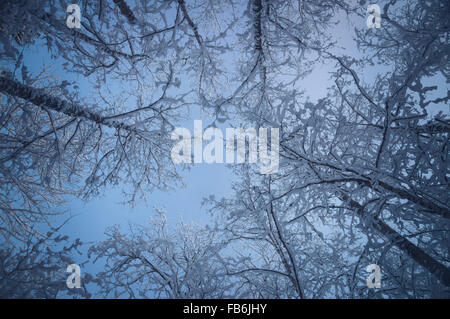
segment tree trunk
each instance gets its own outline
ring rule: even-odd
[[[83,118],[96,123],[110,127],[110,128],[123,129],[130,131],[136,131],[134,127],[128,125],[121,122],[106,119],[106,118],[96,113],[86,109],[79,105],[59,98],[46,93],[44,90],[25,85],[11,79],[0,76],[0,91],[5,93],[25,100],[39,107],[44,107],[59,112],[63,113],[71,117],[79,118]]]
[[[123,16],[125,16],[130,24],[135,24],[136,22],[136,18],[134,14],[127,4],[124,0],[113,0],[114,2],[119,8]]]
[[[412,243],[407,239],[381,220],[377,219],[372,220],[375,229],[381,234],[388,238],[396,246],[402,251],[412,258],[412,259],[431,273],[443,284],[447,287],[450,287],[450,269],[443,265],[427,254],[420,248]],[[364,207],[357,202],[350,199],[350,205],[357,209],[357,214],[361,217],[363,217],[363,213]],[[342,199],[348,200],[350,196],[344,194]]]

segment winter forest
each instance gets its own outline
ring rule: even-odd
[[[0,298],[224,298],[283,299],[450,298],[450,142],[450,1],[443,0],[176,0],[0,0]],[[278,149],[268,148],[279,153],[278,171],[263,175],[259,163],[250,162],[250,139],[243,138],[246,162],[214,164],[194,162],[174,163],[170,154],[177,141],[172,134],[177,127],[191,127],[195,120],[203,120],[203,128],[279,129]],[[82,270],[76,287],[70,286],[68,266],[75,264]],[[380,271],[379,286],[369,287],[370,265],[376,265]],[[380,10],[368,10],[374,3]]]

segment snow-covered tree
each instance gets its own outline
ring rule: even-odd
[[[151,220],[149,227],[145,226],[132,225],[125,231],[121,231],[118,225],[106,230],[106,240],[95,244],[89,250],[89,255],[93,257],[94,262],[104,260],[105,264],[104,270],[97,275],[96,280],[100,286],[102,295],[106,297],[124,298],[229,298],[233,296],[233,283],[228,277],[221,261],[220,252],[225,246],[211,232],[204,228],[194,224],[181,222],[174,228],[168,226],[164,211],[158,211],[158,215]]]
[[[171,141],[170,133],[177,121],[187,114],[186,89],[179,90],[182,73],[182,64],[193,48],[188,33],[192,28],[184,2],[157,1],[149,5],[144,1],[136,4],[136,17],[125,1],[82,2],[82,29],[72,29],[66,26],[66,6],[60,1],[5,1],[0,4],[0,31],[2,70],[0,77],[1,107],[1,157],[0,161],[2,230],[20,237],[25,232],[31,232],[36,223],[48,221],[47,215],[60,212],[60,205],[64,195],[71,193],[84,197],[97,194],[104,185],[126,184],[129,201],[133,202],[155,188],[165,189],[180,178],[170,158]],[[23,51],[33,46],[45,44],[57,63],[62,63],[67,71],[78,73],[94,84],[90,92],[80,92],[82,83],[75,83],[56,72],[45,70],[39,75],[31,75],[23,61]]]
[[[228,210],[232,224],[237,204],[240,218],[246,220],[247,236],[252,239],[252,230],[257,232],[259,238],[265,238],[270,217],[264,222],[264,212],[274,212],[282,225],[293,219],[300,225],[311,219],[311,229],[280,233],[285,242],[304,243],[295,236],[302,236],[322,227],[328,228],[326,241],[340,253],[349,268],[346,279],[331,296],[367,297],[365,266],[372,263],[380,264],[385,278],[383,289],[378,292],[379,296],[402,297],[446,296],[450,282],[450,271],[448,261],[449,204],[448,187],[448,91],[440,86],[448,79],[448,20],[443,13],[449,8],[442,2],[410,1],[405,2],[387,1],[382,15],[386,18],[381,29],[357,32],[357,41],[367,58],[340,56],[327,48],[317,50],[328,63],[337,63],[333,76],[335,85],[330,88],[329,94],[316,102],[310,102],[295,91],[281,87],[278,94],[268,95],[259,90],[246,102],[244,116],[257,125],[270,125],[281,129],[281,172],[269,178],[278,181],[273,185],[261,182],[249,184],[245,178],[235,195],[237,199],[219,204],[222,212]],[[302,253],[288,253],[292,246],[286,245],[282,253],[293,256],[287,265],[281,257],[278,269],[289,275],[297,267],[298,281],[307,287],[313,278],[302,266]],[[247,214],[251,207],[249,203],[259,200],[263,203],[257,208],[259,219]],[[273,205],[273,200],[290,207],[294,213],[285,218],[286,210]],[[333,255],[335,262],[328,263],[328,267],[341,265]],[[240,199],[248,193],[254,200]],[[330,280],[334,274],[341,278],[340,274],[331,269]],[[226,225],[230,232],[235,233],[234,227]],[[338,233],[342,240],[334,240]],[[255,87],[264,83],[256,81]],[[444,110],[432,113],[433,109]],[[253,224],[247,221],[254,217]],[[302,48],[300,36],[298,46]]]
[[[234,185],[235,194],[234,198],[217,200],[211,198],[206,201],[210,206],[216,221],[213,231],[220,234],[235,253],[226,258],[228,274],[236,278],[240,284],[236,295],[246,298],[314,298],[345,297],[349,294],[343,288],[347,282],[347,275],[352,272],[351,265],[347,259],[349,251],[353,251],[358,247],[333,225],[302,209],[304,195],[297,192],[296,196],[279,192],[286,180],[287,174],[275,177],[271,176],[256,176],[259,174],[248,167],[244,167],[238,173],[242,181]],[[333,206],[329,209],[337,208]]]
[[[93,278],[87,273],[82,272],[80,282],[81,288],[69,288],[66,283],[67,279],[70,274],[66,272],[68,265],[76,264],[76,255],[80,254],[79,250],[82,244],[81,240],[70,241],[68,236],[58,235],[59,227],[51,230],[38,238],[30,234],[27,239],[19,242],[13,238],[6,239],[1,241],[0,256],[0,298],[5,299],[19,298],[48,299],[67,297],[72,298],[88,298],[91,296],[86,285],[90,283]],[[83,262],[78,264],[83,267]]]
[[[212,230],[184,224],[172,231],[161,214],[149,228],[134,226],[126,233],[115,227],[107,231],[107,240],[93,246],[90,251],[97,259],[106,258],[106,269],[98,275],[104,296],[198,298],[240,297],[285,298],[448,297],[450,284],[449,241],[450,198],[448,181],[449,153],[449,33],[449,2],[417,0],[380,0],[381,28],[371,30],[365,25],[367,1],[314,0],[184,1],[105,0],[81,2],[81,29],[66,27],[65,3],[56,0],[38,1],[3,1],[0,5],[0,56],[4,61],[0,78],[1,105],[0,118],[0,201],[2,236],[24,237],[22,230],[32,234],[36,223],[45,222],[66,194],[93,195],[109,184],[122,184],[131,192],[131,202],[157,187],[165,189],[179,179],[170,157],[170,132],[188,113],[188,106],[196,105],[213,117],[211,125],[222,124],[280,128],[280,168],[277,174],[262,177],[253,165],[243,165],[235,170],[239,178],[233,199],[205,199],[216,219]],[[41,75],[30,75],[23,63],[23,48],[43,43],[65,69],[95,83],[88,95],[69,79],[61,79],[44,70]],[[331,83],[323,97],[312,100],[304,82],[320,63],[329,66]],[[336,26],[358,20],[354,50],[344,52],[335,45]],[[382,289],[366,289],[366,265],[377,264],[382,268]]]

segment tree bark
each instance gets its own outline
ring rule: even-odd
[[[450,287],[450,269],[443,265],[423,251],[422,249],[415,245],[384,222],[378,219],[373,219],[372,221],[375,229],[381,234],[391,240],[394,245],[404,252],[420,265],[426,269],[438,279],[443,284],[447,287]],[[350,199],[348,195],[343,194],[343,200],[349,200],[350,206],[356,208],[357,214],[361,217],[363,217],[363,213],[364,207],[354,200]]]
[[[51,95],[47,93],[42,89],[36,88],[22,84],[6,77],[0,76],[0,91],[13,96],[23,99],[41,108],[47,108],[67,115],[71,117],[79,118],[83,118],[101,125],[107,126],[111,128],[122,129],[129,131],[136,131],[134,127],[128,125],[122,122],[113,120],[109,120],[104,117],[81,106],[67,101]]]
[[[199,33],[197,25],[193,22],[187,11],[184,0],[178,0],[178,2],[180,6],[184,16],[188,22],[189,26],[190,26],[194,33],[194,35],[200,47],[203,47],[203,42],[202,38]]]
[[[410,192],[400,188],[395,187],[380,179],[376,179],[376,183],[373,182],[371,177],[361,173],[349,167],[339,167],[338,165],[328,162],[323,162],[309,158],[308,157],[297,152],[285,144],[281,143],[280,146],[287,151],[302,160],[304,160],[313,165],[326,167],[339,172],[355,174],[358,177],[348,177],[373,189],[379,192],[383,189],[395,194],[401,198],[406,199],[426,209],[428,213],[440,216],[446,219],[450,219],[450,211],[448,208],[435,203],[427,198],[419,196],[411,191]]]
[[[127,4],[124,0],[113,0],[114,2],[119,8],[123,16],[125,16],[130,24],[135,24],[137,20],[134,14]]]

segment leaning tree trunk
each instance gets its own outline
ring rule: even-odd
[[[135,24],[137,19],[136,18],[134,14],[130,8],[124,0],[113,0],[114,3],[118,6],[120,11],[121,11],[122,15],[124,15],[127,19],[130,24]]]
[[[0,91],[5,93],[25,100],[39,107],[46,108],[62,113],[75,118],[83,118],[101,125],[107,126],[111,128],[122,129],[129,131],[137,131],[134,127],[128,125],[122,122],[108,119],[75,103],[64,100],[49,94],[43,89],[36,88],[26,85],[5,77],[0,76]]]
[[[388,225],[375,217],[372,222],[376,230],[385,237],[392,241],[392,243],[405,253],[420,265],[426,269],[438,279],[442,283],[447,287],[450,287],[450,269],[443,265],[423,251],[423,250],[411,242]],[[350,197],[344,193],[343,198],[345,200],[349,200],[349,204],[357,210],[357,214],[362,218],[364,207],[357,202],[349,198]]]

